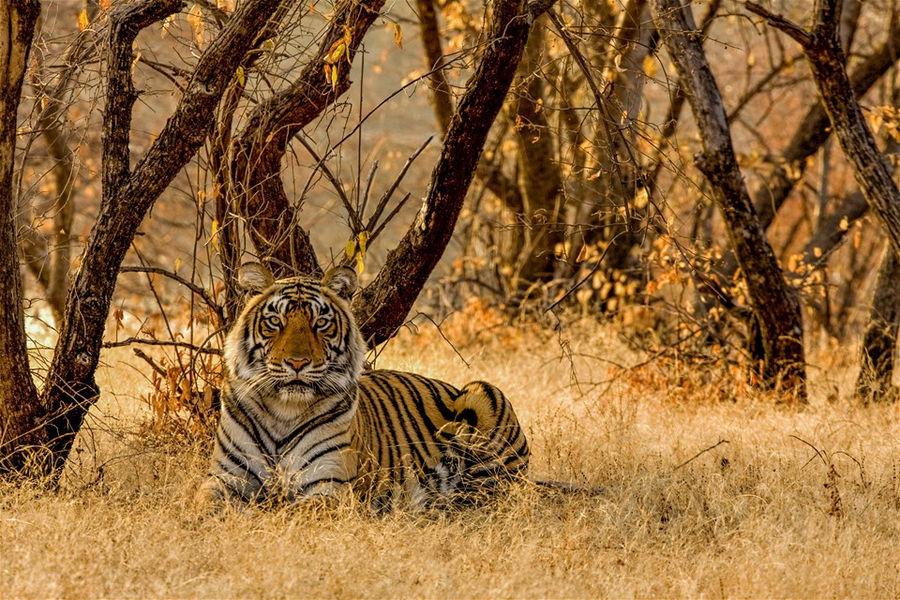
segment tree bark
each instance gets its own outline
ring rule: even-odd
[[[485,29],[487,40],[475,71],[467,84],[445,139],[440,157],[432,173],[430,187],[414,222],[396,248],[389,253],[385,264],[372,283],[354,298],[353,309],[365,339],[373,346],[390,338],[404,321],[413,303],[444,251],[451,237],[490,128],[502,106],[525,48],[532,22],[549,7],[550,1],[527,3],[522,0],[499,0],[494,3],[489,22]]]
[[[764,17],[770,25],[786,33],[800,44],[809,62],[820,98],[839,143],[853,170],[855,179],[872,210],[881,223],[895,252],[900,252],[900,191],[892,178],[891,170],[867,125],[852,84],[844,66],[845,58],[840,42],[837,27],[840,16],[840,3],[835,0],[816,0],[813,28],[810,32],[752,2],[746,3],[749,10]]]
[[[29,462],[27,449],[40,439],[35,440],[37,393],[31,374],[25,337],[22,288],[17,252],[16,220],[17,204],[13,190],[13,177],[18,108],[36,23],[40,12],[40,3],[36,0],[5,0],[0,7],[0,110],[0,357],[0,471],[22,468]]]
[[[696,30],[690,9],[679,0],[652,0],[653,17],[684,86],[700,133],[703,149],[697,160],[697,166],[710,182],[715,200],[721,210],[731,244],[744,276],[751,305],[758,320],[764,354],[764,359],[760,375],[763,383],[793,392],[800,401],[806,398],[802,319],[798,297],[785,281],[771,247],[759,222],[743,180],[734,152],[722,99],[699,40],[694,34]]]
[[[896,401],[898,397],[898,390],[892,383],[893,369],[896,359],[898,332],[900,328],[900,261],[890,245],[885,250],[876,279],[872,305],[860,352],[860,370],[856,383],[856,395],[865,403],[872,401]]]

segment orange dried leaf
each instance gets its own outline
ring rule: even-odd
[[[85,30],[90,24],[86,9],[83,8],[78,14],[77,19],[78,27],[80,31]]]

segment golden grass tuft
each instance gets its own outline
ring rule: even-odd
[[[600,497],[539,491],[523,483],[491,506],[448,513],[370,515],[362,507],[350,504],[328,510],[308,505],[228,513],[217,519],[197,520],[188,507],[207,464],[203,439],[192,445],[146,436],[139,423],[149,414],[136,399],[149,390],[125,352],[109,353],[101,382],[106,394],[93,412],[59,493],[47,493],[35,488],[0,487],[0,598],[92,597],[634,597],[835,597],[884,598],[900,596],[900,431],[897,405],[859,408],[847,396],[853,373],[833,352],[821,355],[810,407],[777,406],[765,394],[732,394],[734,381],[683,371],[648,382],[646,371],[631,376],[587,355],[633,364],[638,359],[617,345],[610,333],[582,324],[562,336],[565,347],[554,337],[503,335],[494,343],[481,336],[460,349],[468,368],[440,337],[426,331],[402,336],[378,360],[378,366],[412,370],[459,384],[479,378],[494,382],[510,396],[533,444],[533,476],[605,487]]]

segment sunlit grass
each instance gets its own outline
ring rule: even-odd
[[[776,407],[772,398],[750,393],[736,397],[715,392],[729,383],[710,384],[660,367],[654,379],[616,371],[597,358],[632,364],[638,359],[616,342],[613,332],[583,325],[561,335],[497,331],[458,347],[462,359],[434,332],[402,336],[378,360],[378,366],[414,370],[458,384],[481,378],[498,384],[512,400],[533,444],[533,476],[605,487],[602,497],[540,493],[524,483],[492,506],[451,513],[373,517],[362,507],[349,505],[326,511],[310,506],[229,513],[218,519],[199,520],[189,511],[190,499],[206,467],[203,439],[190,444],[144,437],[138,424],[147,414],[137,399],[149,389],[141,366],[123,350],[105,354],[100,380],[105,395],[90,418],[60,492],[8,487],[0,489],[0,597],[543,597],[653,596],[800,597],[897,597],[900,592],[900,448],[897,406],[858,408],[846,394],[854,373],[833,352],[813,354],[813,399],[809,408]],[[596,357],[567,359],[559,339],[569,343],[570,354]]]

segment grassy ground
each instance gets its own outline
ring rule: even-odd
[[[506,331],[461,348],[469,367],[433,332],[406,336],[379,358],[379,366],[413,370],[456,383],[485,378],[501,386],[512,399],[533,443],[533,475],[606,487],[603,497],[548,495],[523,484],[494,506],[448,514],[370,516],[356,505],[326,512],[309,506],[226,514],[219,519],[197,520],[188,508],[207,461],[200,442],[193,446],[139,436],[137,426],[145,414],[137,399],[148,387],[124,351],[107,355],[101,383],[106,391],[75,454],[62,491],[50,494],[27,488],[0,487],[0,597],[489,597],[900,597],[900,421],[897,406],[861,409],[846,396],[853,372],[841,362],[853,352],[842,348],[813,355],[814,395],[809,408],[775,406],[772,399],[745,392],[725,374],[720,379],[668,362],[621,374],[592,355],[632,365],[637,360],[602,332],[579,328],[559,339]]]

